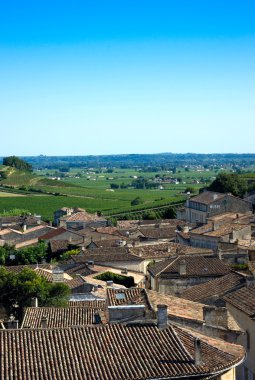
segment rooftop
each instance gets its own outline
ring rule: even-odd
[[[48,328],[54,328],[59,327],[63,328],[71,326],[84,325],[90,325],[95,323],[95,314],[102,310],[102,308],[98,308],[86,307],[79,305],[78,306],[60,307],[28,307],[26,308],[21,328],[31,328],[33,329],[41,327],[41,321],[43,317],[47,317],[47,324]]]
[[[191,201],[208,205],[209,204],[221,199],[225,198],[225,194],[214,192],[206,191],[189,199]]]
[[[207,257],[199,256],[192,256],[187,256],[186,255],[184,259],[183,256],[179,256],[176,258],[171,258],[164,261],[159,262],[153,265],[149,266],[148,270],[153,276],[157,276],[161,275],[165,278],[177,277],[210,276],[222,276],[229,273],[230,269],[227,265],[217,258],[208,256]],[[186,274],[179,275],[179,268],[181,262],[185,262],[186,266]]]
[[[223,276],[199,285],[195,285],[187,289],[182,293],[181,297],[191,301],[200,302],[205,300],[211,297],[216,296],[219,298],[228,292],[229,292],[237,287],[242,286],[246,282],[245,277],[237,273],[231,272]]]
[[[228,303],[246,314],[251,318],[255,318],[255,285],[251,285],[249,286],[243,287],[225,296],[224,295],[224,300]]]
[[[202,377],[207,377],[215,372],[227,370],[244,359],[244,351],[241,346],[231,345],[225,342],[225,347],[214,346],[208,343],[206,339],[201,338],[201,353],[203,362],[200,366],[195,364],[194,355],[195,335],[180,328],[169,326],[161,331],[154,325],[126,325],[114,324],[110,325],[84,326],[56,329],[32,329],[0,330],[0,344],[2,348],[0,361],[1,377],[6,380],[18,379],[27,380],[41,379],[48,380],[58,379],[67,380],[71,379],[84,380],[129,380],[133,379],[137,380],[167,378],[198,375]]]

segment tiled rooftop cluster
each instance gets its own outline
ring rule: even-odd
[[[220,297],[234,289],[245,284],[245,277],[240,274],[234,272],[230,272],[229,274],[202,284],[196,285],[189,288],[182,293],[181,297],[192,301],[199,302],[203,301],[211,297],[216,296]]]
[[[251,286],[243,287],[235,291],[224,297],[224,300],[238,309],[242,311],[250,317],[255,319],[255,285],[249,285]]]
[[[190,256],[182,257],[180,256],[176,258],[171,258],[167,260],[154,264],[149,267],[148,271],[155,276],[160,274],[166,276],[172,277],[173,276],[180,276],[179,271],[179,267],[181,262],[185,262],[186,268],[186,273],[181,276],[208,276],[212,275],[219,276],[229,273],[230,268],[217,258],[213,257]]]
[[[95,323],[95,314],[100,312],[103,308],[86,308],[82,306],[74,306],[70,307],[30,307],[25,309],[25,313],[22,324],[22,328],[41,328],[42,319],[46,318],[47,327],[50,328],[60,327],[63,328],[72,326],[85,325],[90,325]]]
[[[36,329],[0,330],[0,345],[1,349],[0,366],[1,370],[0,377],[6,380],[32,380],[36,379],[51,380],[67,380],[71,379],[84,380],[129,380],[134,379],[138,380],[163,378],[199,375],[206,377],[214,372],[225,370],[243,360],[244,352],[240,346],[232,346],[232,353],[227,352],[229,344],[225,344],[225,350],[215,347],[202,340],[201,345],[202,364],[196,364],[194,351],[195,337],[183,330],[170,326],[162,331],[153,325],[141,326],[126,326],[118,324],[101,326],[84,326],[56,329]]]

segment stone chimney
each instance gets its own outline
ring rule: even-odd
[[[33,297],[32,299],[31,297],[31,307],[38,307],[38,298],[37,297]]]
[[[182,230],[184,234],[185,233],[189,233],[189,227],[187,226],[183,226]]]
[[[106,282],[107,289],[108,288],[113,286],[113,281],[111,280],[107,281]]]
[[[224,307],[219,307],[219,308],[212,306],[207,305],[203,307],[203,317],[206,326],[215,326],[227,329],[228,327],[228,313],[226,308]]]
[[[7,324],[9,330],[10,329],[18,329],[18,320],[15,320],[15,317],[11,314]]]
[[[87,263],[88,268],[91,269],[94,267],[94,261],[93,260],[89,260]]]
[[[57,267],[56,268],[52,270],[53,280],[54,283],[59,282],[64,282],[64,271]]]
[[[187,268],[186,261],[187,260],[183,259],[179,261],[179,272],[180,276],[188,274],[187,273]]]
[[[163,329],[167,328],[168,324],[168,318],[167,305],[161,304],[159,305],[157,305],[158,310],[157,311],[157,326],[159,329]]]
[[[201,345],[201,340],[199,338],[195,338],[194,345],[194,357],[195,365],[198,366],[202,364],[202,360]]]
[[[41,328],[47,328],[48,326],[48,318],[46,316],[42,316],[41,321]]]

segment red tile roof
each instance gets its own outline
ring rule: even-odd
[[[205,276],[222,276],[230,272],[230,268],[219,259],[215,257],[205,257],[201,256],[185,256],[185,259],[183,256],[179,256],[176,258],[171,258],[153,265],[149,266],[148,271],[154,276],[160,275],[165,278],[180,277],[179,270],[179,266],[181,261],[185,261],[186,265],[186,274],[180,276],[184,277]]]
[[[243,347],[232,345],[226,342],[223,350],[208,344],[205,339],[201,339],[202,359],[203,363],[195,366],[194,357],[195,336],[181,329],[170,326],[162,330],[153,325],[115,325],[85,326],[57,329],[32,329],[0,330],[0,345],[1,349],[0,366],[0,377],[5,380],[33,380],[37,379],[50,380],[125,380],[165,379],[198,375],[202,377],[206,377],[216,372],[225,371],[243,360],[244,356]]]
[[[85,325],[89,325],[94,324],[95,320],[95,313],[97,313],[103,308],[91,308],[93,307],[86,308],[82,306],[74,306],[70,307],[29,307],[25,309],[25,313],[22,324],[22,328],[41,328],[41,321],[42,317],[47,317],[47,324],[48,328],[52,328],[59,327],[63,328],[72,326]]]
[[[228,274],[219,278],[201,284],[195,285],[187,289],[182,293],[181,297],[193,301],[198,302],[202,302],[214,296],[217,296],[217,298],[221,298],[225,294],[238,287],[242,286],[245,282],[245,277],[237,273],[232,272]]]
[[[249,285],[251,286],[242,287],[242,288],[231,293],[222,298],[224,299],[224,300],[236,308],[248,315],[249,317],[254,318],[255,316],[255,285]]]

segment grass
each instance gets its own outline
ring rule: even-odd
[[[192,186],[197,192],[203,184],[195,184],[194,180],[202,178],[209,180],[216,173],[207,171],[199,172],[197,170],[191,171],[187,171],[178,168],[175,174],[166,171],[158,172],[139,172],[134,169],[114,169],[113,173],[101,172],[103,173],[96,173],[91,170],[72,169],[63,180],[53,180],[47,177],[43,176],[43,172],[36,172],[36,174],[18,171],[12,168],[3,169],[7,175],[7,178],[0,181],[0,185],[12,187],[8,191],[3,187],[3,191],[9,193],[5,196],[1,195],[0,202],[0,212],[6,211],[16,208],[28,209],[33,214],[39,214],[46,220],[53,220],[53,212],[62,207],[81,207],[92,213],[99,211],[106,215],[119,214],[153,208],[183,201],[185,197],[183,194],[187,186]],[[155,189],[151,190],[147,189],[135,189],[131,187],[109,191],[111,183],[128,185],[132,183],[134,176],[142,176],[146,178],[154,180],[156,175],[171,177],[177,178],[181,177],[185,183],[176,184],[166,183],[163,184],[164,190]],[[141,197],[143,204],[136,206],[131,206],[131,201],[137,197]],[[16,192],[27,195],[21,197],[14,193]],[[48,174],[55,176],[55,171],[52,171]],[[36,191],[41,193],[31,193],[31,190]],[[75,178],[79,174],[81,178]],[[14,192],[10,196],[9,191]]]

